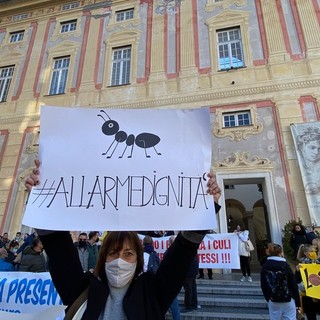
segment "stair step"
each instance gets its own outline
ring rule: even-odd
[[[236,298],[232,297],[232,298],[216,296],[212,297],[198,295],[198,303],[202,306],[207,306],[216,307],[214,306],[222,307],[220,306],[226,307],[241,308],[239,309],[251,307],[252,308],[256,308],[267,309],[267,304],[264,298],[257,299],[243,298]],[[180,296],[178,298],[179,304],[183,305],[183,300],[184,302],[183,296],[178,295]],[[240,311],[238,308],[237,312]]]
[[[265,300],[260,287],[260,274],[253,274],[253,282],[239,282],[240,278],[238,274],[230,275],[213,275],[213,280],[205,279],[197,279],[198,304],[202,307],[190,312],[184,310],[184,290],[182,289],[178,297],[181,313],[181,320],[265,320],[269,319],[268,306]],[[172,319],[170,312],[168,312],[165,319],[167,320]]]
[[[217,312],[213,311],[207,312],[197,311],[194,311],[186,313],[181,313],[181,320],[268,320],[270,319],[268,313],[264,314],[260,313],[258,314],[254,314],[249,312],[245,314],[225,312]],[[166,316],[166,319],[172,319],[171,313]]]
[[[230,295],[252,296],[252,298],[259,296],[262,296],[262,293],[260,287],[259,288],[249,287],[244,287],[240,288],[237,286],[220,286],[222,287],[214,286],[199,286],[198,284],[197,289],[198,294],[206,294],[211,295],[209,294]]]

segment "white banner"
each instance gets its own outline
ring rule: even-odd
[[[320,217],[319,213],[320,205],[320,122],[311,122],[313,123],[291,124],[290,126],[295,146],[297,153],[297,157],[301,173],[310,214],[311,220],[316,226],[320,226]]]
[[[120,109],[73,108],[44,106],[41,110],[41,129],[39,151],[39,156],[41,163],[41,185],[33,188],[29,198],[22,224],[42,229],[63,230],[103,229],[108,230],[200,230],[216,228],[216,219],[214,211],[213,197],[206,194],[208,179],[206,175],[210,170],[211,162],[211,138],[210,115],[208,108],[182,110],[134,109],[130,110]]]
[[[223,233],[221,234],[207,234],[202,242],[199,247],[198,251],[199,267],[201,268],[224,269],[240,269],[240,261],[238,251],[238,236],[234,233]],[[169,237],[161,237],[159,238],[153,238],[153,245],[155,250],[159,255],[162,260],[164,252],[168,249]],[[139,234],[139,238],[143,241],[144,235]]]
[[[50,274],[47,272],[42,273],[20,272],[0,272],[0,312],[9,313],[12,317],[9,319],[16,319],[13,315],[17,315],[17,319],[28,319],[27,316],[19,318],[18,314],[28,314],[33,320],[34,315],[45,311],[46,312],[58,315],[63,315],[65,307],[62,302],[52,282]],[[39,318],[39,317],[34,319],[57,319],[52,317]],[[6,318],[0,314],[2,320]]]

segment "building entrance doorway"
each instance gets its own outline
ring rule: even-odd
[[[268,218],[268,210],[265,204],[261,184],[224,184],[225,194],[225,202],[227,226],[228,232],[233,232],[240,226],[250,231],[250,238],[255,247],[255,252],[252,252],[252,261],[261,261],[265,254],[265,246],[270,240],[270,232]]]
[[[222,207],[218,214],[219,218],[219,228],[221,233],[227,233],[234,232],[238,225],[244,226],[250,233],[250,238],[255,247],[255,251],[251,252],[252,266],[256,266],[260,271],[260,262],[265,254],[265,245],[269,242],[281,243],[281,230],[276,206],[274,201],[275,197],[271,172],[241,173],[229,173],[222,173],[217,175],[217,181],[220,186],[224,186],[224,190],[223,195],[220,200]]]

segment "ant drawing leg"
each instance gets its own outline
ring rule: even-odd
[[[132,158],[133,150],[134,145],[132,145],[131,150],[131,152],[129,156],[128,157],[128,158]]]
[[[117,140],[117,143],[114,148],[110,156],[107,156],[108,159],[112,157],[119,143]]]
[[[155,147],[153,146],[154,149],[157,154],[157,155],[161,155],[161,153],[157,151]]]
[[[145,154],[147,158],[150,158],[150,155],[147,154],[146,149],[147,148],[144,148]]]
[[[128,146],[126,144],[126,146],[121,156],[118,157],[121,158],[123,157]]]
[[[113,141],[110,145],[106,152],[102,153],[102,155],[107,155],[109,150],[110,150],[112,146],[116,140],[113,140]]]

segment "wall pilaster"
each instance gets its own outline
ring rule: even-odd
[[[196,67],[195,61],[194,46],[195,48],[194,39],[194,30],[193,7],[193,0],[183,2],[180,8],[181,32],[181,66],[180,75],[182,76],[186,75],[186,76],[195,74],[197,72]]]
[[[272,0],[262,0],[261,3],[261,8],[263,15],[265,29],[268,46],[269,54],[269,64],[276,63],[285,61],[290,60],[290,55],[286,50],[284,38],[279,17],[276,13],[278,10],[276,3],[276,1]]]
[[[163,80],[165,79],[164,54],[164,15],[157,14],[154,9],[153,14],[153,19],[152,29],[151,59],[150,74],[149,81]]]
[[[319,50],[320,46],[320,33],[315,31],[320,27],[317,20],[316,13],[313,6],[312,1],[308,0],[300,0],[295,2],[296,4],[300,19],[307,51],[308,56],[319,56],[320,54]]]

